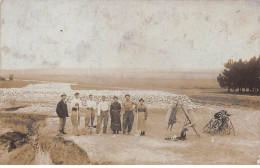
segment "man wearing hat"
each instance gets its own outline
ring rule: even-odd
[[[118,101],[118,97],[114,96],[113,101],[113,102],[110,107],[110,111],[111,123],[111,129],[113,132],[113,134],[119,134],[119,131],[121,131],[121,122],[120,115],[121,109],[121,105]]]
[[[108,113],[109,109],[109,104],[107,100],[106,102],[106,96],[102,96],[102,99],[98,106],[98,119],[96,131],[96,135],[97,133],[98,135],[103,121],[103,134],[106,134],[108,121],[109,115]]]
[[[75,95],[74,99],[72,99],[70,106],[72,111],[71,116],[71,120],[73,127],[73,133],[77,135],[78,137],[79,135],[79,131],[80,119],[80,115],[79,110],[81,110],[82,106],[82,102],[79,97],[79,93],[75,93]]]
[[[126,100],[122,105],[122,111],[124,112],[123,117],[123,134],[127,133],[126,132],[126,128],[129,135],[130,134],[134,120],[134,115],[133,111],[135,110],[137,104],[131,101],[130,99],[130,95],[128,94],[125,95]]]
[[[66,117],[69,117],[68,112],[66,100],[66,94],[62,94],[61,97],[61,99],[57,105],[56,110],[56,112],[59,118],[59,132],[63,134],[67,134],[64,131],[65,126],[66,122]]]
[[[96,110],[96,103],[93,99],[93,95],[91,93],[89,96],[89,100],[87,102],[87,106],[88,114],[90,114],[91,123],[91,127],[93,127],[93,125],[95,117],[95,111],[93,110]]]

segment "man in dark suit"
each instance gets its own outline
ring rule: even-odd
[[[62,94],[61,96],[61,100],[57,105],[56,111],[60,121],[59,124],[59,132],[63,134],[67,134],[64,132],[64,128],[66,123],[66,117],[70,117],[68,116],[68,112],[66,100],[66,94]]]

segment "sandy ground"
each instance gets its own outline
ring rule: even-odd
[[[66,128],[68,134],[62,137],[62,143],[65,144],[65,141],[72,143],[68,149],[62,145],[57,135],[58,118],[51,115],[45,120],[43,126],[40,127],[39,134],[43,135],[40,142],[44,145],[37,150],[34,155],[26,154],[31,152],[24,152],[32,150],[29,146],[24,146],[9,153],[0,153],[1,164],[7,164],[16,163],[15,159],[24,159],[22,154],[23,152],[26,159],[24,162],[17,162],[24,164],[109,164],[256,164],[257,159],[260,154],[260,133],[259,126],[260,116],[258,109],[246,107],[239,107],[235,105],[222,104],[213,105],[210,103],[205,103],[203,106],[195,111],[199,123],[197,128],[202,138],[196,137],[195,133],[190,129],[187,133],[187,140],[174,142],[164,140],[165,136],[179,135],[181,130],[184,117],[182,113],[178,113],[177,117],[181,122],[174,125],[173,132],[166,132],[167,123],[165,122],[166,109],[154,110],[150,109],[147,124],[148,130],[146,136],[139,136],[139,132],[136,129],[136,121],[131,135],[113,135],[109,129],[108,134],[104,135],[88,134],[87,135],[75,136],[72,133],[72,128],[70,118],[68,118]],[[226,108],[230,114],[234,114],[230,117],[236,131],[236,135],[220,136],[221,135],[212,136],[201,132],[205,125],[212,117],[214,113]],[[54,155],[57,150],[64,150],[67,155]],[[1,132],[3,133],[11,129],[2,127]],[[84,119],[82,116],[81,121],[81,130],[84,126]],[[68,158],[68,161],[58,159],[63,157]],[[27,112],[20,109],[19,114]],[[71,161],[79,159],[77,163]],[[72,150],[74,158],[70,154]],[[84,157],[80,156],[83,151]],[[55,145],[45,145],[53,143]],[[81,163],[80,160],[86,160]],[[2,111],[0,113],[7,113]],[[50,112],[45,114],[52,114]]]
[[[210,118],[210,112],[211,114],[223,108],[210,105],[196,112],[200,123],[197,128],[202,138],[198,138],[191,129],[188,131],[187,136],[188,140],[175,142],[164,140],[165,135],[179,135],[181,130],[182,124],[176,124],[172,133],[165,133],[167,125],[164,119],[165,116],[163,112],[159,114],[155,112],[150,113],[147,125],[149,129],[146,136],[140,136],[135,126],[131,135],[114,135],[109,132],[107,135],[98,135],[92,134],[80,136],[75,136],[67,135],[64,139],[72,140],[83,149],[88,152],[90,160],[98,163],[119,164],[256,164],[257,157],[260,153],[259,132],[259,122],[249,122],[259,117],[259,111],[254,110],[230,108],[226,109],[231,113],[236,115],[230,117],[236,129],[236,135],[222,136],[218,135],[212,136],[201,132],[203,127]],[[182,118],[184,115],[178,115],[178,118]]]

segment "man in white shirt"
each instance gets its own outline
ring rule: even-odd
[[[92,133],[92,129],[95,117],[96,103],[93,99],[93,95],[90,94],[89,96],[89,100],[86,103],[86,109],[87,107],[85,114],[85,123],[84,134],[88,133],[87,132],[90,121],[91,119],[91,126],[90,133]]]
[[[103,121],[103,134],[106,134],[108,121],[109,116],[108,111],[109,113],[109,106],[110,106],[108,101],[106,101],[106,96],[102,96],[102,99],[98,106],[98,121],[97,126],[96,133],[99,134],[100,128]]]
[[[89,100],[87,102],[87,108],[89,111],[91,115],[90,118],[91,116],[91,127],[93,127],[93,125],[95,117],[96,103],[93,99],[93,95],[89,95]]]
[[[80,114],[79,110],[80,111],[82,107],[82,102],[79,97],[79,93],[75,93],[75,95],[74,100],[73,98],[70,104],[71,114],[71,120],[73,127],[73,133],[77,135],[78,136],[79,136],[79,132],[80,118]]]

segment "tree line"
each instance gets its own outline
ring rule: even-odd
[[[217,80],[220,86],[221,87],[227,89],[229,93],[231,91],[236,92],[237,89],[239,93],[245,92],[246,93],[256,94],[260,94],[260,54],[259,57],[252,57],[248,62],[247,60],[243,61],[242,59],[239,59],[239,61],[235,61],[231,59],[226,63],[224,65],[224,70],[218,75]]]

